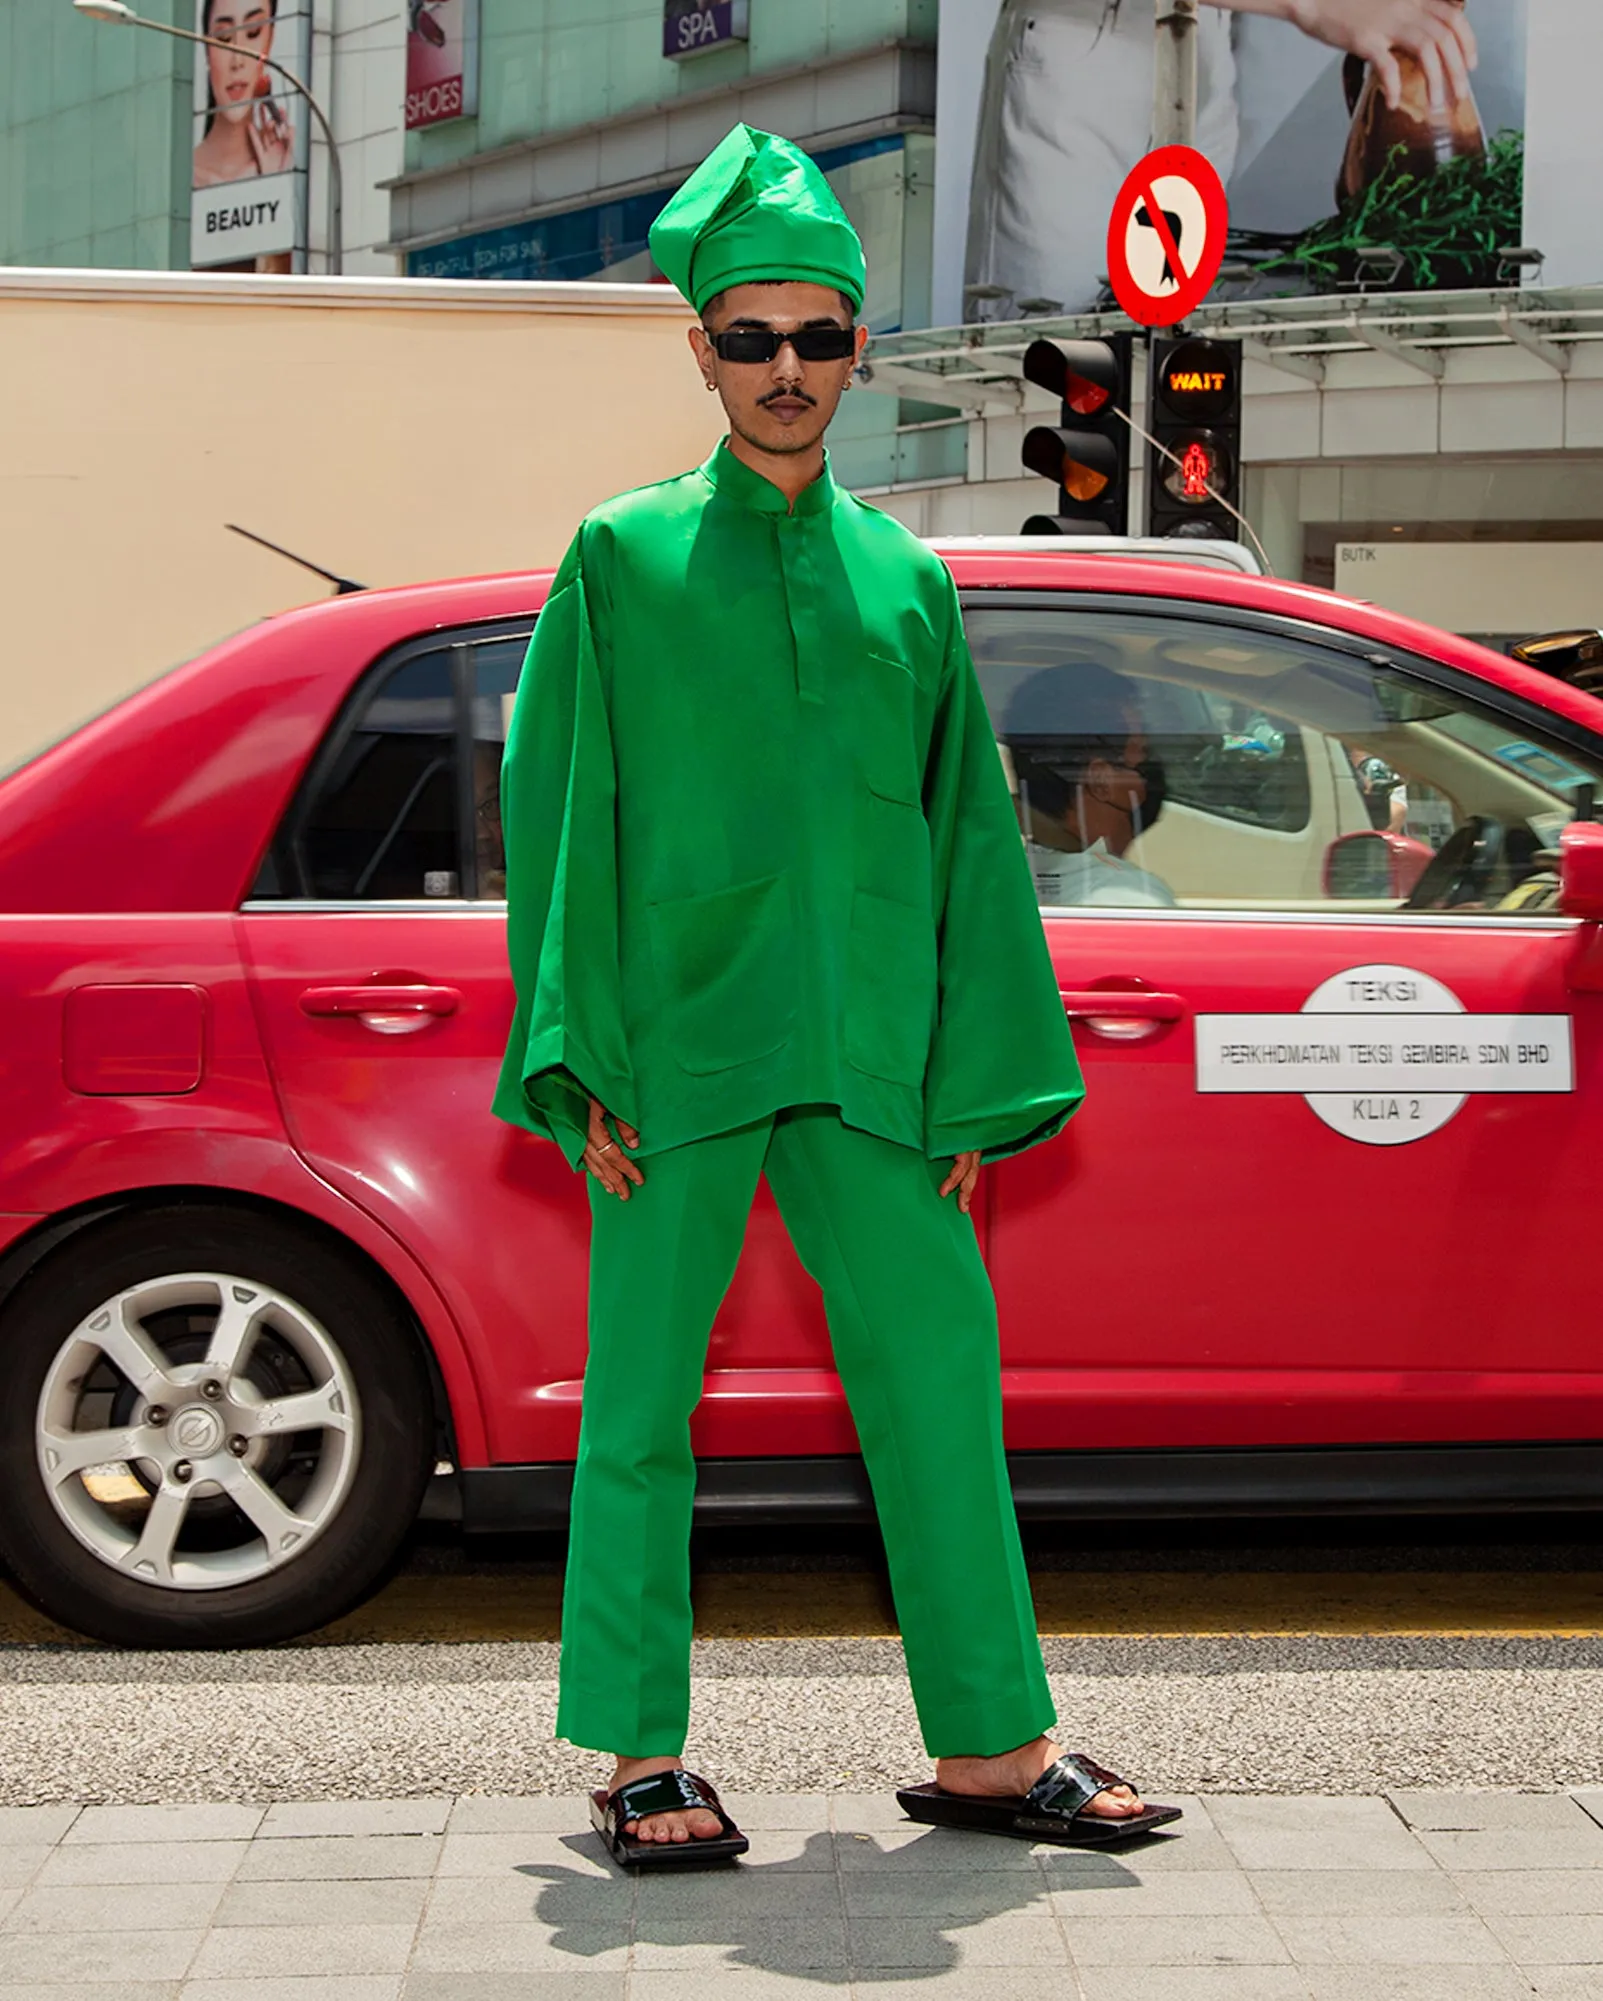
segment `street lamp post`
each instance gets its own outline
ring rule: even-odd
[[[330,165],[327,262],[330,273],[341,275],[343,263],[342,224],[343,191],[340,156],[328,119],[307,85],[290,69],[269,57],[260,57],[263,65],[285,79],[303,99],[319,124],[328,147]],[[72,0],[77,11],[94,19],[151,29],[195,44],[226,49],[232,45],[217,38],[138,15],[124,0]]]

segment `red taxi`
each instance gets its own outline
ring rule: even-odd
[[[1000,1302],[1009,1449],[1025,1512],[1540,1506],[1603,1503],[1603,1388],[1590,1243],[1603,1085],[1603,831],[1590,823],[1603,763],[1603,701],[1465,642],[1329,594],[1209,568],[1041,547],[947,550],[1011,780],[1090,1094],[1062,1140],[986,1172],[975,1216]],[[383,1574],[434,1476],[474,1529],[559,1522],[575,1453],[584,1355],[586,1198],[554,1148],[492,1120],[488,1102],[510,1015],[497,780],[513,693],[545,579],[519,575],[349,596],[267,621],[131,697],[0,783],[0,973],[7,1142],[0,1163],[0,1339],[6,1367],[0,1553],[21,1586],[58,1619],[117,1643],[260,1643],[308,1629],[351,1605]],[[696,1434],[703,1519],[851,1515],[867,1498],[818,1302],[765,1195],[714,1336]],[[1135,841],[1079,840],[1070,807],[1095,756],[1143,767],[1147,807]],[[1110,689],[1139,744],[1108,740]]]

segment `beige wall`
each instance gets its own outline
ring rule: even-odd
[[[697,464],[721,429],[684,341],[690,310],[666,287],[265,278],[180,274],[0,271],[0,567],[6,620],[0,650],[0,766],[228,632],[328,591],[316,577],[224,530],[233,520],[370,586],[556,563],[582,513],[607,495]]]
[[[1538,542],[1480,543],[1339,542],[1335,550],[1335,588],[1451,631],[1476,634],[1532,634],[1569,627],[1596,628],[1603,624],[1603,545],[1595,542]]]

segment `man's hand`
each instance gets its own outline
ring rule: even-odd
[[[610,1193],[625,1201],[629,1200],[630,1184],[643,1185],[643,1173],[622,1148],[635,1149],[639,1143],[638,1131],[621,1121],[611,1120],[598,1100],[591,1098],[589,1105],[588,1135],[581,1163]]]
[[[969,1213],[981,1165],[981,1154],[978,1150],[958,1154],[950,1171],[939,1191],[943,1198],[956,1190],[958,1195],[958,1206],[964,1214]]]
[[[1390,108],[1400,108],[1403,79],[1396,52],[1401,51],[1417,59],[1426,77],[1432,105],[1441,109],[1470,94],[1469,72],[1478,61],[1476,39],[1462,7],[1445,0],[1211,0],[1229,10],[1263,14],[1292,21],[1305,34],[1371,63]]]

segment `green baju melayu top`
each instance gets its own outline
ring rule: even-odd
[[[577,1166],[591,1097],[640,1131],[642,1158],[804,1103],[835,1105],[847,1123],[938,1158],[973,1149],[998,1159],[1058,1133],[1084,1093],[1010,797],[945,566],[899,523],[837,487],[827,469],[794,503],[722,445],[699,470],[610,500],[584,520],[538,622],[515,705],[502,779],[509,947],[518,1006],[493,1108],[500,1117],[554,1139]]]

